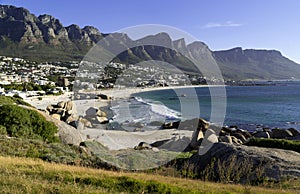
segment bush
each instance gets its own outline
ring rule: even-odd
[[[33,110],[24,109],[15,105],[4,105],[0,107],[0,125],[5,127],[8,135],[15,137],[33,138],[34,137],[41,138],[45,141],[50,142],[54,142],[59,139],[54,135],[57,131],[57,127],[51,122],[46,121],[46,119],[37,112]]]
[[[265,169],[271,164],[267,163],[264,163],[261,161],[255,165],[251,158],[243,157],[239,157],[236,155],[231,155],[227,158],[212,158],[210,162],[203,170],[199,172],[199,178],[205,181],[215,181],[225,183],[233,183],[256,184],[264,181],[265,175]]]

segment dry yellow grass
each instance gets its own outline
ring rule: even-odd
[[[257,187],[241,185],[205,182],[197,180],[192,180],[181,178],[166,177],[154,174],[118,172],[94,169],[81,167],[50,163],[44,162],[38,159],[6,157],[0,157],[0,192],[3,193],[115,193],[122,192],[127,193],[145,191],[146,185],[153,184],[153,185],[163,183],[165,190],[172,187],[172,191],[180,193],[190,192],[197,193],[275,193],[299,193],[300,191],[299,184],[294,183],[289,185],[289,189],[284,189],[279,187],[287,187],[287,185],[280,185],[275,188]],[[136,187],[139,189],[127,188],[126,187]],[[121,187],[117,184],[122,184],[122,187]],[[121,182],[124,178],[125,182]]]

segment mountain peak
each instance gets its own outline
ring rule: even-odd
[[[58,24],[62,26],[62,25],[59,20],[50,15],[46,14],[42,14],[44,15],[40,15],[38,18],[41,22],[42,24],[47,25],[48,25],[52,23],[54,24]]]
[[[172,46],[172,40],[168,34],[164,32],[159,33],[154,35],[149,35],[143,38],[138,40],[139,43],[143,45],[161,45],[165,47],[171,48]]]
[[[0,18],[3,18],[11,16],[16,20],[21,20],[25,19],[26,16],[31,15],[29,11],[26,9],[22,7],[17,7],[10,5],[0,5]]]
[[[187,44],[187,48],[190,50],[193,50],[199,52],[200,52],[204,51],[209,50],[208,46],[204,43],[200,41],[197,41],[193,42],[188,45]]]

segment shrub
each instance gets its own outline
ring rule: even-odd
[[[225,183],[239,183],[256,184],[264,179],[265,168],[267,168],[269,164],[265,163],[264,165],[261,160],[259,164],[254,165],[253,161],[249,158],[245,157],[246,158],[240,158],[236,155],[231,155],[227,158],[212,158],[209,164],[199,173],[200,177],[198,177],[204,181],[215,181]]]
[[[36,137],[41,138],[45,141],[50,142],[54,142],[59,139],[54,135],[57,131],[57,127],[51,122],[46,121],[46,119],[37,112],[33,110],[24,109],[15,105],[4,105],[0,107],[0,125],[5,127],[8,135],[16,137],[20,137],[29,138]]]

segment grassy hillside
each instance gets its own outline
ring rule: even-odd
[[[299,181],[290,182],[273,188],[254,187],[238,185],[214,183],[205,182],[180,178],[167,177],[153,174],[116,172],[79,167],[48,163],[35,159],[7,157],[0,157],[0,192],[3,193],[122,193],[208,193],[283,193],[295,193],[299,192],[300,187]]]

